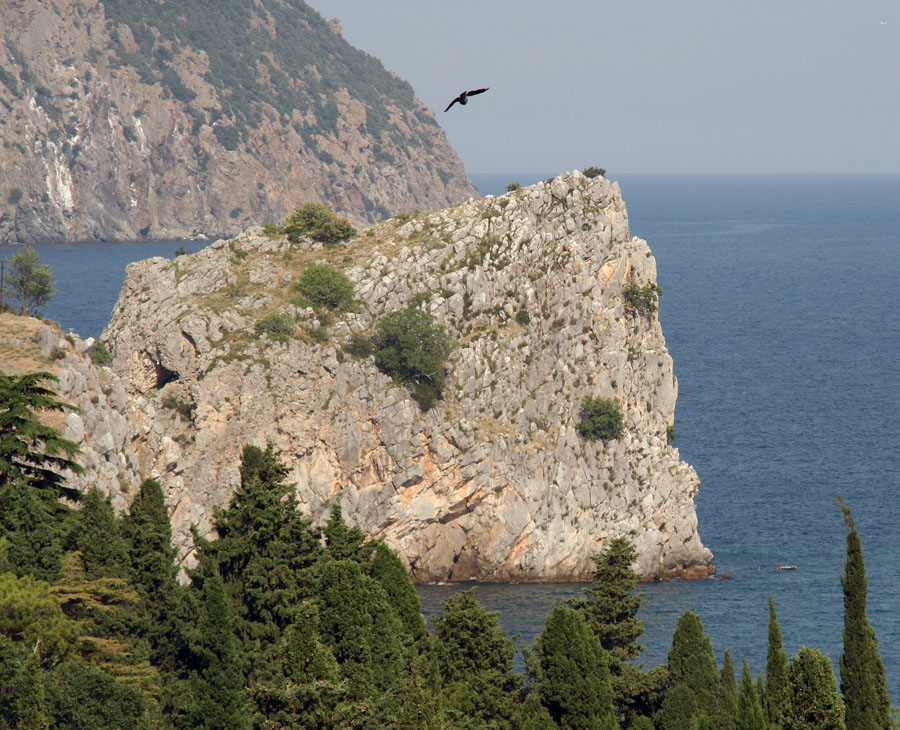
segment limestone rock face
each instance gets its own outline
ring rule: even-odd
[[[263,0],[221,3],[221,17],[210,17],[207,3],[189,0],[166,4],[153,0],[8,0],[0,6],[0,243],[233,236],[249,226],[282,221],[299,205],[318,200],[360,224],[412,209],[435,210],[477,194],[435,118],[405,83],[345,40],[301,0]]]
[[[667,439],[678,391],[673,366],[655,311],[636,311],[625,303],[624,288],[656,283],[656,263],[645,241],[631,237],[618,185],[576,172],[498,197],[475,199],[437,213],[397,218],[361,231],[354,240],[333,246],[266,238],[259,228],[173,260],[157,258],[131,264],[104,339],[114,356],[112,368],[129,395],[130,447],[143,475],[158,477],[166,492],[180,549],[189,550],[191,523],[208,532],[213,507],[226,505],[237,483],[242,446],[274,444],[287,464],[302,508],[317,520],[338,500],[347,519],[389,542],[408,562],[415,580],[563,580],[588,578],[593,556],[614,536],[628,536],[638,548],[638,568],[645,577],[705,576],[713,572],[711,552],[701,544],[693,502],[700,480]],[[355,358],[342,349],[353,334],[369,335],[380,317],[413,303],[434,315],[456,340],[443,401],[426,413],[369,358]],[[361,311],[325,316],[306,306],[293,286],[311,263],[331,263],[353,280]],[[625,413],[625,434],[617,440],[588,442],[575,433],[585,396],[614,398]],[[256,322],[273,313],[289,314],[297,328],[283,342],[257,332]]]

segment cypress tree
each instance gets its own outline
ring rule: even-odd
[[[45,730],[50,727],[46,697],[46,693],[38,653],[31,653],[22,664],[15,679],[15,697],[12,714],[14,719],[14,727],[20,730]]]
[[[818,650],[802,647],[798,655],[793,656],[788,675],[789,683],[789,700],[783,726],[784,730],[846,730],[844,704],[838,691],[837,684],[830,660]]]
[[[243,730],[249,726],[243,689],[244,681],[239,653],[239,647],[235,636],[229,601],[221,578],[212,566],[205,566],[212,571],[204,575],[202,589],[202,612],[198,623],[199,643],[199,670],[194,683],[193,727],[203,730]]]
[[[717,725],[718,730],[735,730],[737,713],[737,689],[734,665],[729,650],[726,650],[720,677]]]
[[[890,702],[888,694],[885,672],[874,629],[869,622],[866,613],[867,591],[867,580],[860,537],[848,505],[838,496],[847,528],[845,573],[842,578],[845,614],[843,634],[843,653],[840,658],[841,688],[846,708],[846,723],[848,730],[880,730],[890,726]]]
[[[66,518],[72,510],[56,501],[56,496],[29,487],[22,478],[5,483],[0,480],[0,537],[5,538],[6,560],[14,573],[20,576],[31,574],[40,579],[50,581],[55,579],[61,569]]]
[[[783,648],[781,632],[773,599],[770,594],[769,599],[768,645],[765,683],[764,708],[769,725],[776,728],[781,727],[788,698],[788,671],[789,665],[786,653]]]
[[[250,662],[248,671],[251,676],[268,675],[275,665],[270,656],[284,629],[293,621],[294,606],[310,594],[313,581],[313,568],[321,551],[318,533],[299,512],[293,485],[286,481],[287,469],[270,443],[265,451],[249,445],[244,448],[240,470],[241,481],[226,510],[214,510],[213,523],[218,538],[209,542],[195,535],[195,541],[203,557],[216,566],[235,609],[234,621],[245,659]]]
[[[365,549],[366,535],[357,525],[348,527],[342,516],[342,509],[339,502],[335,502],[331,508],[329,519],[324,526],[323,533],[327,550],[334,560],[352,559],[362,563],[367,560],[371,552],[371,546]]]
[[[155,664],[169,670],[174,669],[178,656],[183,658],[186,649],[178,614],[179,603],[183,598],[183,590],[177,581],[176,552],[171,543],[171,525],[160,483],[153,479],[145,479],[133,499],[124,527],[127,538],[130,581],[141,599],[137,613],[138,633],[148,640],[151,648],[150,657]]]
[[[447,718],[450,723],[475,723],[491,725],[499,730],[511,727],[515,713],[515,696],[520,688],[520,683],[514,672],[513,660],[516,650],[514,642],[508,638],[498,623],[498,613],[484,609],[475,596],[473,588],[455,594],[444,603],[443,617],[433,616],[435,649],[446,701]]]
[[[397,553],[379,539],[374,543],[374,554],[369,569],[370,575],[380,584],[387,594],[391,607],[402,623],[405,631],[409,638],[414,641],[423,639],[428,635],[422,613],[421,602],[404,564]]]
[[[544,706],[561,730],[614,730],[618,727],[613,704],[606,653],[597,637],[589,628],[581,615],[568,606],[557,605],[548,618],[544,629],[535,644],[538,670],[535,677],[536,690]]]
[[[718,688],[718,669],[710,639],[705,633],[700,617],[691,610],[686,610],[677,624],[669,654],[669,685],[673,687],[683,684],[693,693],[699,719],[711,721],[715,718],[717,708]]]
[[[757,686],[752,676],[748,663],[743,660],[742,676],[737,701],[736,730],[766,730],[766,722]]]
[[[691,689],[685,684],[677,684],[668,689],[663,700],[659,715],[658,724],[661,730],[698,730],[698,710],[695,696]]]
[[[70,538],[71,548],[81,553],[85,574],[88,579],[109,578],[128,578],[128,551],[126,543],[122,536],[121,521],[116,515],[110,498],[102,496],[95,485],[83,496],[81,507],[75,519],[75,527]]]

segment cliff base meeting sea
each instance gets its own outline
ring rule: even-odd
[[[845,528],[835,494],[849,502],[862,538],[869,581],[868,615],[877,633],[892,696],[900,700],[900,568],[895,559],[900,510],[897,435],[900,430],[900,310],[895,293],[900,274],[900,175],[684,175],[616,174],[606,175],[621,184],[633,235],[646,239],[657,261],[662,325],[679,383],[675,444],[703,481],[696,501],[702,542],[713,551],[719,576],[726,572],[733,578],[642,584],[643,664],[664,663],[678,617],[689,607],[700,614],[720,662],[727,647],[734,657],[746,657],[755,674],[765,669],[767,596],[774,598],[788,654],[805,645],[823,649],[836,667],[842,644],[843,607],[840,580],[844,562]],[[202,242],[43,244],[34,247],[54,272],[58,293],[44,314],[83,336],[100,335],[108,320],[130,261],[202,247]],[[479,584],[478,597],[488,608],[500,611],[501,626],[529,642],[540,632],[552,604],[581,594],[582,583]],[[471,175],[482,194],[502,194],[510,181],[526,185],[552,174],[493,174]],[[418,586],[426,615],[441,611],[441,601],[471,584]],[[779,571],[781,564],[797,565],[797,570]]]

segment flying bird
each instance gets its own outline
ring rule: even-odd
[[[473,95],[480,94],[488,90],[489,87],[479,89],[461,92],[456,98],[451,101],[444,111],[448,111],[454,104],[458,102],[462,105],[466,105],[468,102],[468,97]]]

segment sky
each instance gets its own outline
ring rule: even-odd
[[[504,172],[557,172],[594,165],[618,172],[696,173],[713,172],[900,172],[900,1],[888,0],[556,0],[307,0],[324,18],[340,18],[345,38],[409,82],[425,105],[432,109],[469,173]],[[445,112],[443,108],[461,91],[486,86],[491,90]]]

